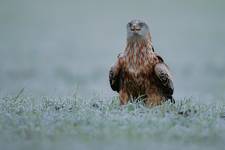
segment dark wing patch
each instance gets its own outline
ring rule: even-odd
[[[120,88],[120,73],[117,75],[115,75],[114,71],[114,67],[111,67],[110,71],[109,72],[109,79],[110,85],[113,91],[115,91],[119,92]]]
[[[111,85],[112,90],[119,92],[121,87],[121,84],[123,76],[122,72],[123,58],[123,54],[120,53],[117,58],[118,58],[116,62],[111,68],[109,72],[109,77],[110,87]]]
[[[155,52],[155,50],[153,46],[152,47],[152,51]]]
[[[156,65],[154,69],[156,75],[159,80],[161,85],[162,85],[162,87],[164,94],[165,94],[169,97],[171,97],[173,95],[174,89],[172,78],[172,77],[168,68],[166,64],[164,63],[160,63],[156,64]]]
[[[155,52],[154,53],[160,62],[163,63],[164,61],[162,57],[158,54]],[[166,64],[165,63],[165,65],[166,65]]]

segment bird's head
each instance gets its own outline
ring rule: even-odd
[[[134,20],[130,21],[127,25],[127,38],[128,40],[135,39],[145,39],[149,37],[150,35],[149,29],[148,25],[144,22],[139,20]]]

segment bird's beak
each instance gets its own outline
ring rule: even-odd
[[[133,24],[131,27],[131,31],[135,33],[139,32],[141,29],[139,25],[137,24]]]

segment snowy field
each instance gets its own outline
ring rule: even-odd
[[[15,149],[19,150],[30,149],[72,149],[108,149],[112,150],[120,148],[123,149],[181,149],[224,149],[225,131],[225,103],[221,104],[207,105],[195,103],[189,100],[184,100],[180,101],[175,104],[166,103],[161,106],[150,109],[143,106],[142,102],[135,104],[129,104],[120,108],[117,98],[111,99],[102,99],[96,96],[90,99],[84,99],[80,98],[75,95],[73,97],[55,98],[44,97],[37,99],[30,97],[25,97],[20,93],[15,97],[7,97],[3,98],[0,104],[0,109],[1,113],[0,120],[0,129],[1,133],[0,140],[0,144],[3,149]]]

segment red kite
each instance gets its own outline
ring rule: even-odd
[[[174,103],[175,101],[172,96],[174,91],[173,83],[171,74],[169,69],[162,58],[162,57],[155,53],[153,47],[148,25],[146,23],[139,20],[133,20],[127,24],[127,42],[125,50],[120,54],[117,59],[115,64],[111,68],[109,74],[109,79],[111,88],[119,93],[120,105],[127,104],[129,100],[138,99],[136,98],[143,97],[144,101],[147,106],[153,106],[158,105],[165,101],[170,99]]]

